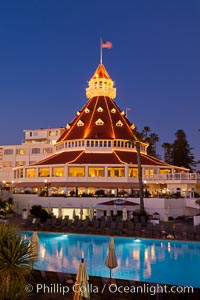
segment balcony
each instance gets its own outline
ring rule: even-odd
[[[143,178],[145,181],[153,183],[154,182],[160,182],[164,183],[164,182],[168,183],[172,182],[181,183],[190,183],[188,182],[195,183],[200,182],[200,174],[196,173],[165,173],[167,174],[162,174],[144,175]]]

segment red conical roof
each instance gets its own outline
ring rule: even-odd
[[[69,140],[80,139],[119,139],[130,140],[133,135],[132,128],[134,127],[128,120],[125,115],[111,98],[103,96],[96,96],[91,98],[81,110],[72,122],[57,141],[58,142]]]
[[[129,140],[133,137],[133,133],[134,125],[130,123],[126,117],[124,112],[117,106],[113,99],[116,93],[116,90],[113,86],[114,84],[103,64],[100,64],[97,68],[94,74],[89,82],[89,86],[86,90],[86,93],[89,98],[89,100],[77,114],[71,124],[67,126],[66,130],[64,132],[57,141],[57,143],[64,142],[68,140],[97,139],[118,139]]]

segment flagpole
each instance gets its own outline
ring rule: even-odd
[[[100,64],[102,64],[102,38],[100,38]]]

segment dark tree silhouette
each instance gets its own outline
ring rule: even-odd
[[[187,140],[185,132],[182,130],[177,130],[175,134],[176,139],[175,140],[173,144],[173,162],[172,160],[173,165],[179,166],[183,167],[188,168],[192,171],[193,169],[196,165],[196,163],[194,159],[194,156],[191,151],[192,151],[192,149],[189,144]]]
[[[164,161],[167,163],[172,164],[173,162],[173,145],[167,142],[166,142],[162,144],[162,146],[164,149]]]

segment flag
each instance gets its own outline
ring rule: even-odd
[[[102,41],[102,48],[106,48],[111,49],[112,47],[112,42],[108,41]]]

